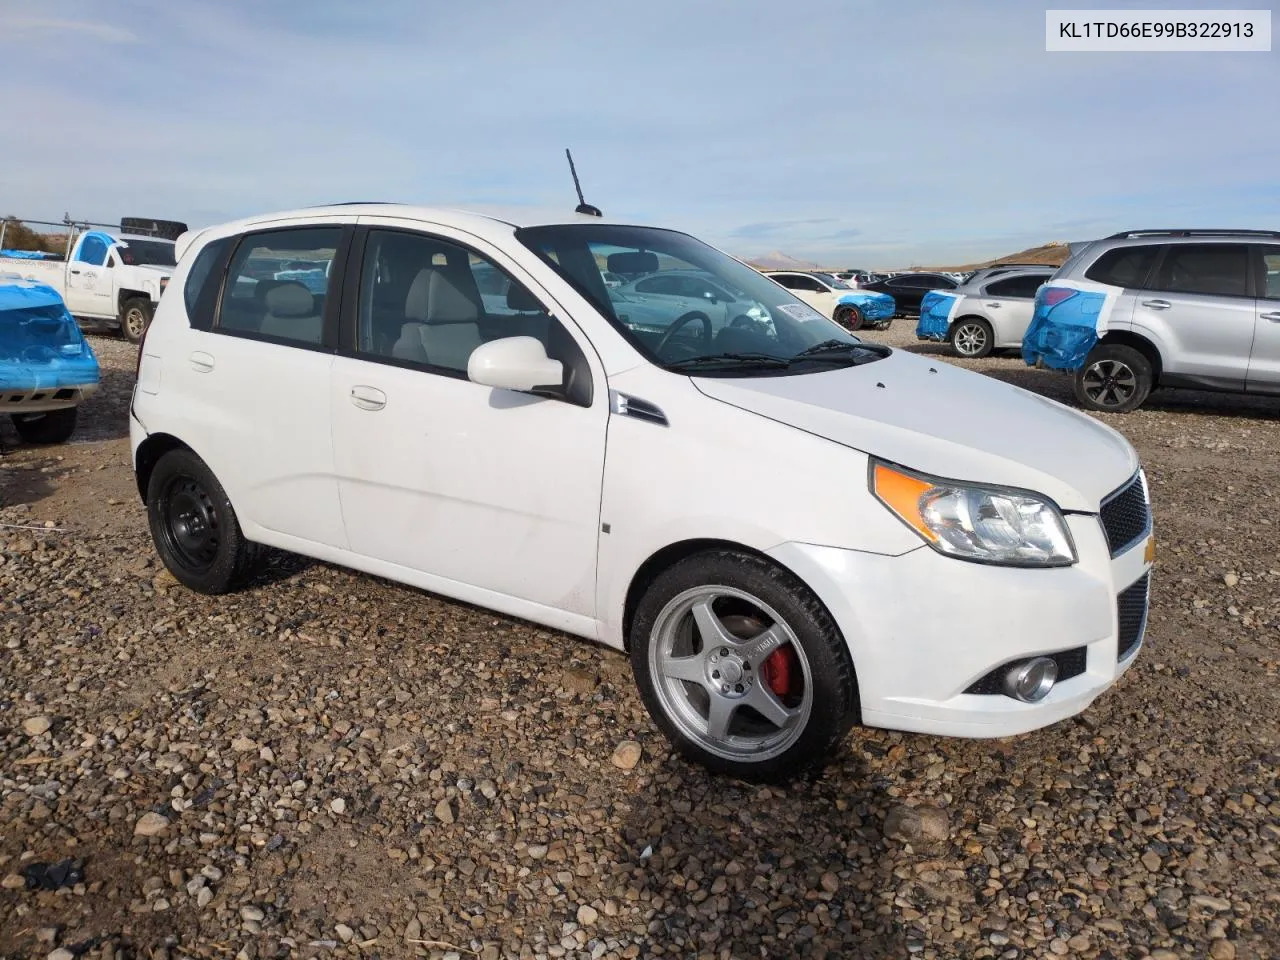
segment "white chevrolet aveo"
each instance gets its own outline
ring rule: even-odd
[[[1081,413],[990,378],[856,338],[748,266],[683,233],[578,215],[559,222],[522,225],[455,211],[375,204],[325,207],[255,218],[183,235],[177,268],[141,349],[130,424],[136,478],[159,555],[182,584],[215,595],[246,579],[258,544],[281,548],[402,582],[627,650],[644,704],[677,749],[714,769],[749,778],[783,778],[827,753],[854,724],[984,738],[1026,732],[1080,712],[1131,665],[1144,636],[1152,545],[1147,485],[1134,450],[1119,434]],[[636,276],[690,270],[764,308],[730,318],[673,299],[669,315],[632,317],[605,275]],[[323,265],[323,284],[279,276],[286,261]]]

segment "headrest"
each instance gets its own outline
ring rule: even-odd
[[[421,324],[473,324],[480,319],[480,305],[465,294],[440,269],[422,268],[413,279],[404,302],[404,320],[415,320]]]
[[[606,262],[608,271],[613,273],[628,274],[645,274],[657,272],[661,266],[656,254],[649,252],[624,252],[608,255]]]
[[[252,296],[255,301],[264,302],[267,294],[273,290],[278,288],[286,282],[272,279],[259,279],[254,285],[252,292]]]
[[[542,304],[523,286],[513,282],[507,291],[506,303],[508,308],[520,312],[541,312],[543,308]]]
[[[310,316],[314,310],[314,297],[304,284],[293,281],[284,281],[266,292],[265,301],[268,313],[277,317],[295,317]]]

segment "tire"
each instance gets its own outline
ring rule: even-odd
[[[835,321],[845,328],[851,331],[856,331],[862,328],[865,322],[865,316],[859,308],[851,306],[843,306],[836,310],[834,316]]]
[[[991,325],[985,320],[975,317],[966,317],[954,322],[949,337],[952,348],[957,355],[969,359],[978,359],[988,356],[992,351],[994,336]]]
[[[1145,355],[1133,347],[1121,344],[1103,344],[1094,347],[1087,357],[1084,364],[1075,374],[1074,391],[1077,402],[1086,409],[1100,412],[1127,413],[1136,409],[1146,400],[1154,386],[1154,377],[1151,363]]]
[[[68,441],[75,431],[77,420],[77,408],[72,407],[36,413],[16,413],[11,415],[11,419],[18,434],[25,443],[44,445],[60,444]]]
[[[827,610],[797,577],[759,557],[729,549],[698,553],[672,566],[653,581],[638,604],[630,632],[632,666],[642,700],[654,721],[681,755],[716,772],[751,781],[784,781],[825,758],[854,724],[860,712],[855,672],[846,644]],[[713,707],[723,729],[712,729]],[[711,631],[714,643],[702,640]]]
[[[120,316],[120,328],[123,335],[130,343],[140,344],[152,319],[154,308],[150,300],[143,298],[131,298],[124,303]]]
[[[198,592],[213,595],[225,593],[240,585],[250,573],[257,554],[256,546],[245,539],[232,506],[223,488],[207,465],[190,450],[176,449],[164,454],[156,464],[149,479],[146,500],[148,519],[153,541],[165,566],[179,582]]]

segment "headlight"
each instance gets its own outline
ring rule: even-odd
[[[915,474],[873,460],[871,474],[871,492],[938,552],[966,560],[1012,566],[1035,567],[1067,566],[1076,562],[1078,555],[1059,509],[1050,501],[1026,491],[968,484]]]

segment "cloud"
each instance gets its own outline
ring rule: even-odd
[[[756,239],[771,237],[789,231],[798,226],[807,226],[833,222],[835,218],[825,217],[816,218],[770,221],[751,223],[740,226],[730,232],[730,236],[737,238]]]
[[[0,28],[15,34],[28,33],[75,33],[87,35],[110,44],[128,44],[140,42],[138,35],[120,27],[93,21],[27,17],[23,16],[11,18],[0,15]]]
[[[643,18],[598,0],[432,4],[403,0],[357,5],[345,0],[116,0],[58,0],[56,17],[0,15],[0,45],[9,79],[6,120],[25,135],[7,146],[0,207],[41,220],[71,214],[107,222],[135,213],[201,224],[217,211],[238,216],[339,199],[388,199],[447,206],[478,202],[572,210],[577,201],[562,150],[571,146],[587,200],[614,217],[684,229],[728,249],[780,249],[806,260],[873,265],[997,255],[1051,240],[1167,223],[1266,226],[1280,220],[1280,127],[1260,122],[1280,81],[1280,59],[1249,54],[1175,55],[1046,54],[1042,11],[1017,0],[992,0],[980,8],[934,0],[892,5],[861,0],[803,0],[795,15],[781,18],[765,0],[710,4],[651,0]],[[848,94],[848,38],[859,33],[878,40],[858,46],[858,91]],[[118,44],[139,38],[148,52],[122,69]],[[1176,147],[1148,130],[1178,131]],[[70,137],[80,150],[49,150]]]

